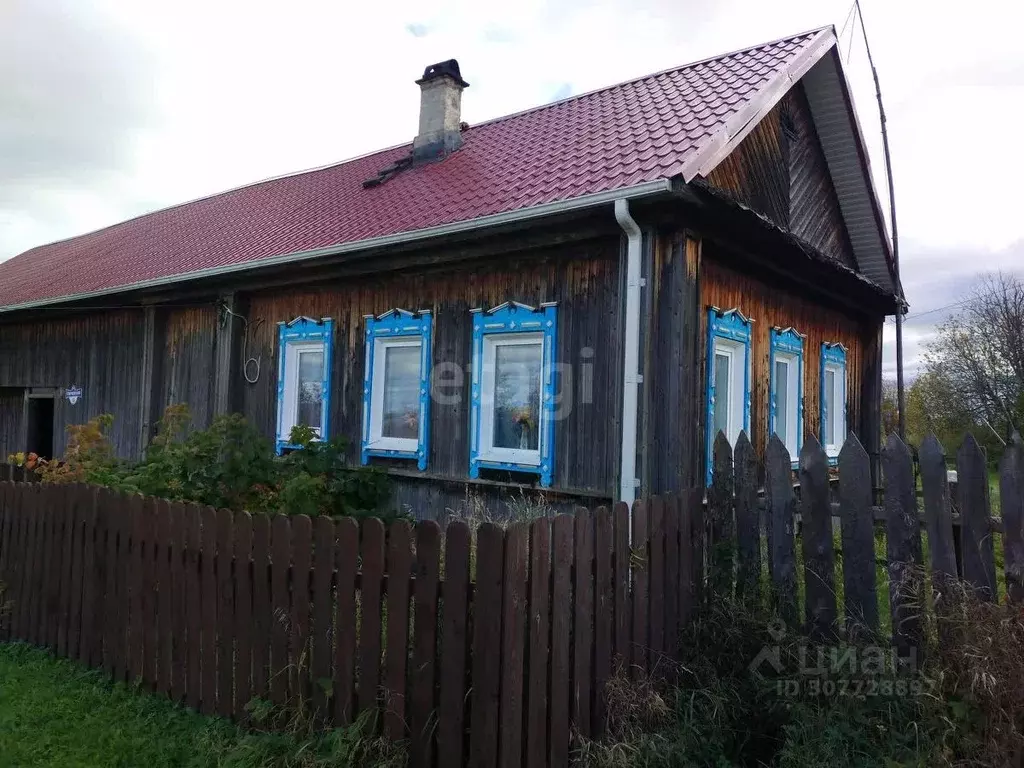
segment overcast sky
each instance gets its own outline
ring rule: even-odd
[[[849,0],[631,0],[493,3],[347,2],[340,0],[201,0],[0,0],[0,261],[38,244],[84,232],[160,207],[282,173],[327,164],[412,139],[417,126],[418,90],[413,83],[427,64],[456,56],[471,87],[464,96],[463,117],[472,123],[736,48],[831,23],[841,30],[850,10]],[[1024,118],[1024,47],[1019,44],[1024,8],[1009,1],[975,0],[952,15],[934,2],[862,0],[886,101],[895,173],[904,284],[912,307],[907,326],[908,370],[915,370],[922,343],[983,270],[1024,270],[1024,218],[1018,210],[1024,157],[1014,137]],[[843,52],[879,186],[885,183],[874,94],[860,30],[847,25],[842,37]],[[886,344],[886,372],[895,370],[891,323]]]

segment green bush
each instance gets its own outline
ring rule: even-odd
[[[388,508],[390,492],[386,473],[376,468],[350,466],[346,460],[347,442],[341,438],[320,442],[309,428],[296,427],[289,438],[292,445],[300,446],[282,457],[276,456],[274,444],[239,414],[217,416],[206,430],[190,430],[191,416],[186,405],[173,405],[166,410],[143,461],[133,464],[117,460],[106,432],[113,420],[109,415],[100,416],[85,425],[69,426],[69,451],[63,459],[42,466],[40,475],[42,482],[82,482],[174,500],[250,512],[342,516],[373,516],[392,518],[398,515]]]

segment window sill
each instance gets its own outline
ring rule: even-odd
[[[458,477],[398,468],[389,467],[385,469],[387,475],[399,478],[428,481],[463,487],[467,486],[484,487],[499,489],[518,490],[541,493],[550,496],[568,498],[584,498],[597,500],[610,505],[613,499],[613,493],[584,489],[544,487],[532,484],[478,478]]]

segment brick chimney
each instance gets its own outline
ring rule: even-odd
[[[415,82],[421,87],[421,104],[418,134],[413,143],[413,161],[426,161],[440,158],[458,149],[462,142],[460,125],[461,121],[461,97],[463,89],[469,85],[461,77],[459,66],[455,58],[426,67],[422,78]]]

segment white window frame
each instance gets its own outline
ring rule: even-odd
[[[800,434],[802,430],[800,402],[800,397],[803,387],[801,366],[798,355],[777,350],[774,354],[774,364],[770,374],[772,378],[771,392],[778,393],[775,364],[782,363],[787,366],[787,373],[786,382],[788,411],[786,415],[787,424],[785,446],[791,457],[796,461],[800,450]],[[778,424],[777,402],[775,420]]]
[[[729,389],[725,401],[727,409],[727,423],[726,436],[730,444],[734,447],[741,431],[745,428],[745,378],[744,365],[746,358],[746,344],[737,341],[715,336],[712,360],[714,364],[716,356],[723,355],[729,358]],[[715,389],[714,411],[715,415],[721,401],[721,394]]]
[[[829,436],[822,435],[825,440],[826,454],[831,458],[837,458],[847,437],[847,396],[846,365],[829,361],[824,363],[823,370],[822,392],[825,397],[831,396],[831,407],[827,410],[834,426],[834,433],[840,437],[840,442],[835,442],[828,440]],[[833,391],[828,393],[825,384],[825,374],[830,371],[835,374]],[[838,402],[839,408],[835,407]]]
[[[284,354],[285,360],[284,388],[282,406],[281,440],[287,440],[292,430],[297,424],[300,361],[301,354],[321,352],[324,366],[328,365],[329,361],[325,343],[321,341],[290,341],[285,346]],[[321,426],[315,429],[317,439],[321,439],[323,434],[324,420],[323,407],[327,399],[327,392],[321,392]]]
[[[545,336],[543,332],[533,333],[514,333],[488,334],[483,336],[483,357],[481,375],[480,439],[478,460],[488,462],[498,462],[534,466],[540,466],[542,441],[546,438],[547,411],[544,407],[543,386],[547,374],[544,353]],[[537,426],[538,448],[534,450],[497,447],[493,445],[494,433],[496,366],[497,349],[502,346],[534,346],[538,349],[541,365],[538,381],[539,422]]]
[[[421,363],[416,380],[417,390],[422,375],[423,341],[421,336],[402,336],[394,338],[380,338],[374,339],[373,369],[371,383],[370,432],[367,448],[371,450],[391,450],[416,453],[419,446],[419,438],[400,438],[383,435],[383,405],[385,393],[386,361],[388,348],[397,348],[413,347],[419,350]]]

